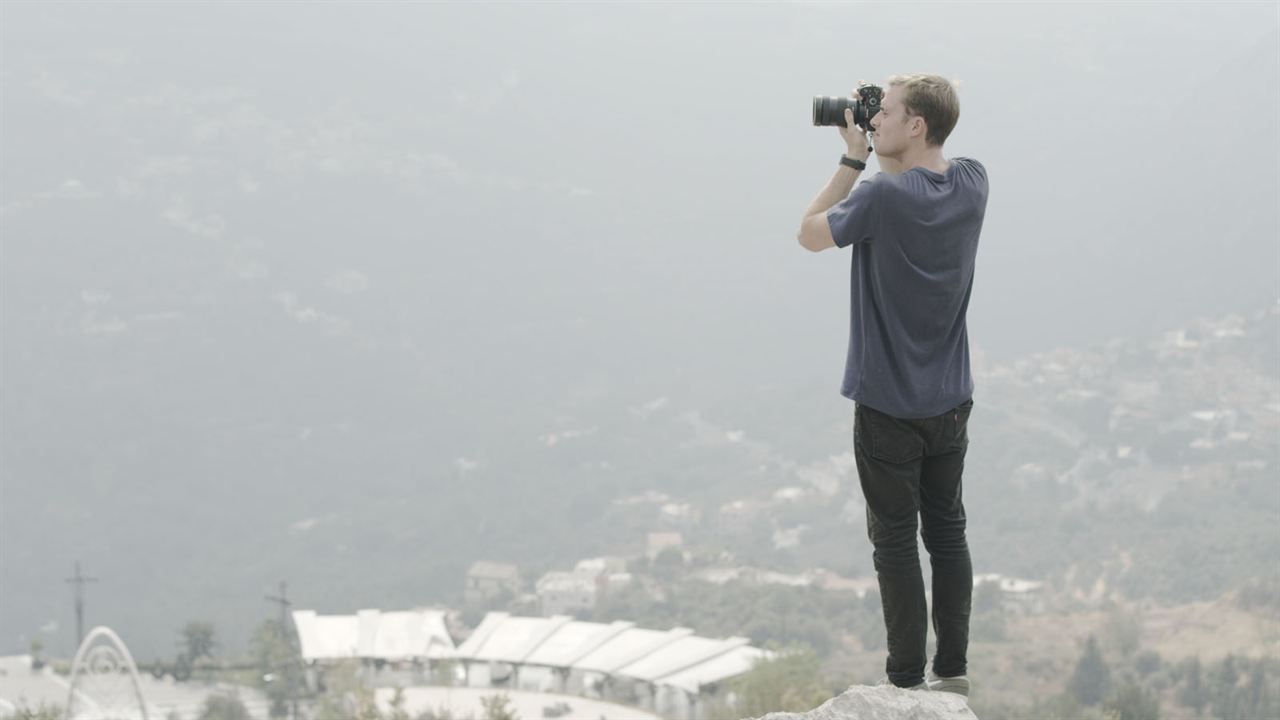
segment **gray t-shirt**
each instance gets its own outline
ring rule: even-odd
[[[841,395],[895,417],[916,419],[936,416],[972,398],[973,388],[965,317],[972,289],[976,253],[988,195],[987,171],[977,159],[954,157],[944,175],[919,166],[900,174],[879,173],[860,182],[847,197],[828,210],[827,217],[835,244],[840,248],[852,246],[850,339]]]

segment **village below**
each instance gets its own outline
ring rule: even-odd
[[[456,582],[456,601],[317,610],[288,597],[286,585],[267,598],[277,609],[256,624],[244,653],[226,653],[221,628],[197,618],[176,629],[176,657],[132,658],[127,638],[100,627],[86,638],[77,658],[52,656],[35,635],[28,654],[0,659],[0,717],[61,718],[70,701],[74,719],[146,705],[148,719],[211,720],[276,717],[434,720],[565,717],[714,719],[813,709],[852,685],[871,685],[883,674],[884,632],[877,582],[864,561],[805,562],[871,553],[858,540],[863,520],[850,453],[787,471],[797,482],[708,502],[708,490],[684,497],[668,486],[615,497],[598,514],[639,541],[610,554],[524,564],[502,557],[473,558]],[[1204,320],[1144,342],[1118,340],[1094,351],[1054,353],[978,370],[982,387],[966,483],[976,573],[970,649],[971,707],[978,717],[1255,719],[1280,713],[1280,591],[1266,552],[1273,525],[1280,390],[1273,375],[1280,305],[1245,316]],[[744,430],[718,431],[687,413],[693,443],[751,447]],[[87,661],[106,658],[116,681],[135,671],[135,690],[123,684],[107,693]],[[590,442],[590,431],[541,436],[544,447]],[[663,412],[667,399],[631,409],[642,417]],[[771,460],[756,447],[763,475]]]

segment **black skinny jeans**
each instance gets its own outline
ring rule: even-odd
[[[924,678],[928,613],[915,535],[918,513],[923,525],[921,532],[932,566],[932,623],[937,644],[932,668],[939,677],[965,676],[973,579],[971,560],[965,535],[966,517],[962,501],[962,471],[968,443],[967,424],[973,402],[968,401],[936,417],[921,419],[900,419],[856,403],[854,429],[855,458],[866,507],[867,526],[880,588],[888,641],[887,676],[897,687],[918,685]]]

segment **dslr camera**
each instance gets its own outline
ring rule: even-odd
[[[870,84],[863,84],[857,89],[858,97],[834,97],[814,96],[813,101],[813,126],[836,126],[847,127],[844,115],[845,108],[853,109],[853,123],[867,132],[871,132],[870,121],[879,112],[883,91],[881,87]]]

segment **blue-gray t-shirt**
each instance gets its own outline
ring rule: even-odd
[[[897,175],[882,172],[864,180],[825,214],[837,247],[853,246],[851,277],[851,320],[848,352],[841,395],[895,417],[916,419],[936,416],[972,398],[973,390],[965,316],[972,288],[976,254],[988,196],[986,168],[976,159],[953,157],[944,175],[919,166]]]

